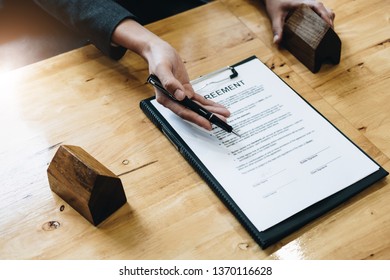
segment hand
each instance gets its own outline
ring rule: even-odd
[[[230,116],[230,112],[223,106],[210,100],[206,100],[203,96],[195,93],[191,85],[185,66],[176,50],[166,42],[133,20],[129,19],[120,23],[114,31],[112,38],[113,43],[120,45],[140,55],[148,62],[149,68],[149,72],[156,75],[167,90],[174,95],[176,99],[181,100],[186,96],[197,102],[211,112],[217,114],[222,120],[226,121],[226,117]],[[184,107],[166,96],[156,89],[156,98],[159,103],[168,108],[185,120],[192,122],[210,131],[212,127],[210,122],[196,113]]]
[[[230,112],[223,106],[210,100],[205,99],[204,97],[194,92],[187,73],[185,66],[180,57],[174,48],[164,41],[160,41],[152,44],[148,57],[149,67],[149,72],[155,74],[160,80],[164,88],[166,89],[174,95],[176,99],[181,100],[186,96],[195,101],[211,112],[217,114],[222,120],[226,121],[226,117],[230,116]],[[212,127],[210,122],[192,111],[173,101],[165,95],[156,90],[156,98],[159,103],[168,108],[182,118],[186,120],[194,123],[210,131]]]
[[[266,9],[272,24],[272,28],[274,36],[273,40],[277,45],[282,41],[283,27],[287,16],[289,12],[297,8],[303,4],[307,5],[313,9],[318,15],[333,28],[333,23],[335,16],[334,12],[330,9],[324,6],[322,3],[315,0],[265,0]]]

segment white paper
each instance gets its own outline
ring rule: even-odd
[[[226,71],[194,85],[195,90],[201,88],[198,93],[226,106],[232,114],[228,121],[241,136],[240,138],[216,127],[211,133],[184,121],[171,112],[154,101],[153,103],[171,125],[208,169],[259,231],[263,231],[311,205],[356,182],[379,169],[379,166],[365,155],[326,120],[256,58],[236,67],[238,77],[231,79],[223,79],[230,74]]]

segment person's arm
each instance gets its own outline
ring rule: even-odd
[[[200,95],[195,93],[191,85],[185,66],[176,50],[165,41],[145,28],[135,21],[130,19],[126,19],[119,24],[115,30],[112,37],[113,43],[120,45],[138,54],[148,62],[149,68],[149,72],[156,75],[160,80],[163,86],[179,100],[183,99],[185,95],[201,104],[211,112],[217,114],[223,119],[229,116],[230,112],[223,106],[216,103],[210,100],[207,100]],[[211,125],[209,121],[188,109],[166,97],[165,95],[156,90],[156,95],[157,101],[184,119],[194,123],[206,129],[211,130]]]
[[[334,12],[330,9],[326,7],[320,2],[316,0],[262,0],[265,5],[268,15],[271,21],[273,33],[274,35],[273,39],[274,43],[279,44],[282,40],[283,28],[287,14],[300,6],[300,5],[305,4],[312,8],[315,12],[323,18],[327,23],[333,27],[333,23],[335,16]]]
[[[33,1],[50,14],[73,30],[79,33],[85,37],[100,50],[106,55],[114,59],[119,59],[125,54],[126,50],[125,48],[112,45],[111,40],[112,34],[119,23],[125,19],[130,18],[135,18],[135,16],[114,1],[100,0],[35,0]]]
[[[231,114],[226,108],[195,93],[189,81],[189,78],[185,66],[176,50],[166,42],[151,32],[135,21],[133,15],[114,1],[104,0],[33,0],[51,14],[72,28],[79,31],[104,53],[115,59],[122,57],[127,49],[131,50],[145,59],[149,66],[149,72],[156,75],[161,81],[164,87],[169,91],[175,95],[178,100],[182,100],[185,95],[207,108],[210,112],[218,114],[223,120]],[[206,129],[210,130],[211,126],[210,122],[168,98],[156,90],[156,97],[157,101],[181,117]]]

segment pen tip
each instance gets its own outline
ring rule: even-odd
[[[236,132],[233,130],[232,133],[237,136],[241,138],[241,135]]]

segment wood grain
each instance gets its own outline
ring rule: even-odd
[[[340,61],[341,45],[341,41],[338,36],[329,24],[328,24],[308,6],[302,5],[291,13],[286,20],[284,27],[282,44],[287,49],[311,71],[311,72],[316,73],[320,70],[322,64],[327,63],[338,64]]]
[[[204,182],[187,163],[177,151],[139,109],[139,101],[153,95],[153,90],[146,82],[149,67],[141,58],[130,52],[119,62],[108,59],[91,45],[5,74],[0,76],[0,124],[3,130],[0,148],[1,179],[0,198],[0,259],[390,259],[390,193],[389,178],[380,182],[266,250],[260,248]],[[183,57],[191,79],[256,54],[260,59],[373,158],[390,171],[390,121],[388,106],[390,102],[389,23],[388,0],[359,1],[341,0],[327,0],[323,2],[333,8],[336,14],[335,29],[343,42],[340,65],[324,67],[315,75],[286,50],[273,46],[270,23],[261,5],[256,0],[220,0],[147,26],[173,45]],[[64,201],[50,190],[46,170],[60,144],[81,146],[121,179],[128,203],[96,227],[92,225]]]
[[[97,225],[108,217],[126,203],[126,198],[121,181],[118,177],[93,157],[80,147],[69,145],[61,145],[51,161],[47,171],[49,184],[52,191],[58,195],[78,212],[94,225]]]

